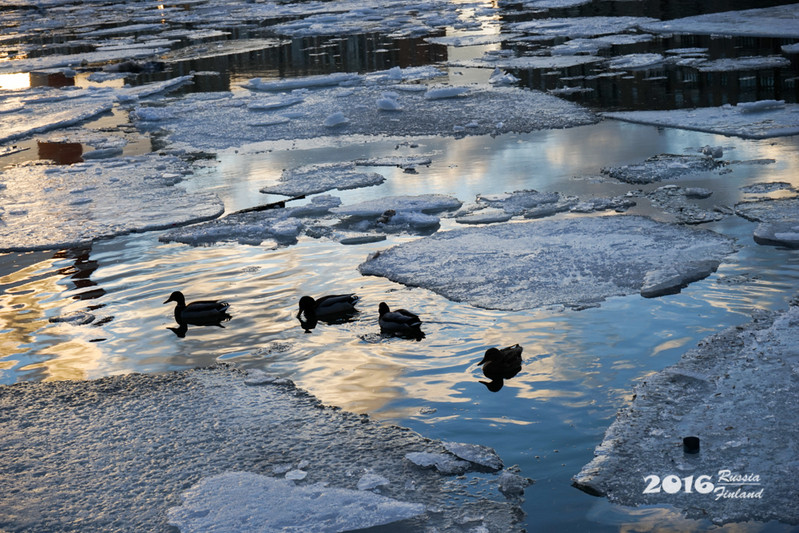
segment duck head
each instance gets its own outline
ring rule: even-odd
[[[169,303],[170,302],[176,302],[180,305],[185,305],[185,298],[181,291],[174,291],[170,296],[164,303],[165,304]]]
[[[485,363],[494,361],[498,360],[499,356],[501,355],[499,350],[493,346],[487,350],[482,360],[478,364],[478,366],[482,365]]]
[[[383,316],[385,314],[390,312],[390,309],[388,305],[384,302],[380,302],[379,307],[378,305],[379,316]]]
[[[313,297],[309,296],[302,296],[299,301],[299,308],[298,317],[305,313],[306,317],[314,313],[315,309],[316,302]]]

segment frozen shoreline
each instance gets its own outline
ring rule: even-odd
[[[662,504],[674,506],[692,518],[709,519],[716,523],[775,520],[799,525],[795,479],[799,472],[799,429],[792,400],[799,395],[799,302],[794,299],[790,308],[782,313],[756,313],[749,324],[729,328],[702,341],[676,364],[653,375],[636,387],[632,404],[620,410],[590,462],[573,479],[575,486],[589,493],[608,497],[611,502],[632,506]],[[700,440],[700,452],[695,454],[683,453],[682,438],[696,435]],[[702,481],[709,481],[713,485],[701,486]]]
[[[519,500],[500,494],[512,472],[492,473],[472,461],[463,479],[422,468],[405,458],[407,453],[448,454],[443,442],[429,440],[408,429],[372,422],[369,418],[331,408],[286,380],[276,380],[261,372],[247,374],[225,366],[153,375],[129,374],[90,381],[26,382],[0,388],[0,412],[4,427],[0,440],[5,459],[0,467],[0,529],[34,531],[170,531],[168,523],[186,526],[186,531],[203,530],[246,519],[258,524],[259,531],[281,531],[285,521],[302,516],[319,531],[333,531],[331,523],[344,523],[357,529],[421,514],[401,523],[408,532],[432,525],[448,531],[466,531],[479,526],[498,532],[520,530]],[[238,487],[251,479],[280,484],[278,492],[289,501],[270,505]],[[302,491],[319,490],[319,483],[329,484],[327,508],[319,502],[301,509]],[[345,507],[354,503],[371,511],[355,517]],[[218,482],[234,478],[225,495],[219,491]],[[206,494],[203,487],[215,484],[216,488]]]

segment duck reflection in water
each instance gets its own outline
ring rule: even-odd
[[[500,349],[491,347],[486,351],[485,355],[478,365],[482,367],[483,374],[492,381],[489,382],[485,381],[481,381],[491,392],[497,392],[503,387],[505,379],[511,379],[520,372],[522,364],[522,355],[523,348],[518,344]]]
[[[185,337],[189,325],[198,326],[212,326],[223,327],[222,322],[231,319],[231,315],[227,312],[230,306],[227,302],[212,300],[197,301],[186,304],[184,295],[179,291],[174,291],[164,303],[176,302],[174,313],[175,320],[178,324],[178,328],[172,327],[167,328],[181,338]]]
[[[297,317],[300,322],[301,327],[308,333],[315,328],[320,320],[327,324],[338,324],[350,321],[359,313],[355,306],[359,299],[358,295],[352,294],[345,294],[343,295],[328,295],[315,299],[310,296],[303,296],[299,301],[299,310]]]

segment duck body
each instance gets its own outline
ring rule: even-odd
[[[415,314],[405,309],[399,309],[391,311],[389,307],[384,301],[379,304],[379,322],[381,333],[419,338],[424,336],[420,329],[422,322],[420,318]]]
[[[213,300],[197,301],[186,304],[184,295],[179,291],[174,291],[164,303],[176,302],[174,313],[175,320],[180,324],[205,325],[220,325],[221,321],[231,318],[227,311],[230,305],[226,302]]]
[[[328,295],[315,299],[310,296],[303,296],[299,301],[299,311],[297,317],[301,318],[304,316],[306,320],[321,319],[354,313],[358,310],[354,307],[360,298],[354,294],[345,294],[343,295]]]
[[[505,379],[509,379],[515,376],[521,371],[522,363],[522,355],[523,348],[518,344],[500,349],[491,347],[486,351],[485,355],[478,365],[482,366],[482,370],[484,375],[493,381],[500,381]]]

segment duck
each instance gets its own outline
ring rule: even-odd
[[[518,344],[500,349],[492,347],[487,350],[483,358],[477,365],[482,367],[483,374],[493,382],[511,378],[515,376],[520,372],[522,365],[522,355],[523,348]],[[489,386],[490,391],[493,388]]]
[[[342,295],[331,295],[323,296],[317,299],[307,295],[300,298],[299,303],[299,311],[296,317],[300,318],[304,316],[306,320],[310,320],[328,317],[334,317],[353,313],[357,311],[355,305],[360,298],[354,294],[344,294]]]
[[[227,302],[213,300],[197,301],[187,304],[184,295],[179,291],[174,291],[164,303],[176,302],[176,306],[174,312],[175,319],[178,324],[207,325],[217,325],[221,326],[220,321],[231,318],[227,311],[230,306]]]
[[[411,337],[419,340],[424,337],[424,333],[420,329],[422,322],[417,315],[405,309],[398,309],[392,312],[389,307],[385,302],[381,302],[378,307],[379,315],[379,323],[382,333],[394,335]]]

